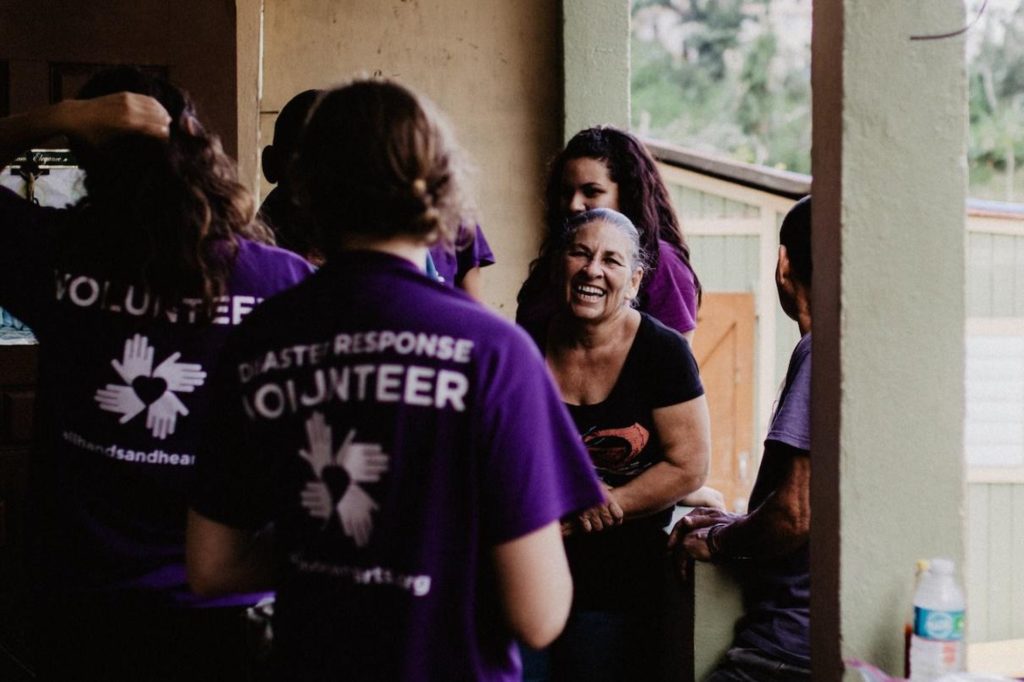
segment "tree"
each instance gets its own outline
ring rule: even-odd
[[[769,23],[760,19],[770,14],[772,0],[636,0],[633,6],[634,26],[632,83],[634,126],[641,132],[700,149],[728,154],[745,161],[765,164],[809,172],[809,56],[792,64],[782,59],[778,41]]]
[[[986,198],[997,198],[1012,202],[1022,193],[1016,189],[1017,169],[1024,157],[1021,135],[1024,130],[1024,6],[1019,5],[1012,11],[991,10],[970,38],[977,43],[976,53],[969,63],[969,95],[970,137],[968,154],[972,194]]]

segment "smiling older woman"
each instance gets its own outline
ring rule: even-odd
[[[549,659],[552,679],[656,679],[661,659],[660,615],[666,546],[665,527],[673,504],[702,485],[707,475],[710,446],[708,409],[695,361],[683,336],[633,307],[644,272],[638,232],[626,216],[604,207],[583,212],[569,221],[555,270],[564,303],[550,323],[544,349],[548,366],[608,493],[604,504],[587,510],[562,525],[575,585],[574,603],[566,633],[551,647]]]

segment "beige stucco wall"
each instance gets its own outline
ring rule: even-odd
[[[253,190],[259,189],[261,176],[259,165],[260,135],[260,119],[259,106],[262,84],[263,12],[264,0],[234,0],[237,31],[236,91],[237,111],[237,154],[239,179],[247,187]]]
[[[292,95],[307,88],[326,87],[361,74],[377,74],[393,78],[428,95],[449,115],[460,141],[476,167],[475,191],[482,225],[499,263],[485,270],[485,299],[507,317],[514,313],[514,297],[540,242],[541,200],[545,163],[559,148],[562,127],[560,21],[559,3],[548,0],[346,0],[277,0],[265,3],[263,77],[260,130],[263,145],[270,140],[276,113]]]

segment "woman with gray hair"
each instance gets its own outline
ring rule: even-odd
[[[606,501],[562,523],[576,591],[567,630],[549,650],[551,678],[569,680],[658,679],[662,638],[660,624],[667,536],[664,532],[673,504],[702,486],[707,474],[710,446],[708,410],[696,363],[684,337],[634,307],[645,266],[637,230],[627,217],[611,209],[596,208],[570,218],[552,270],[561,307],[551,320],[543,346],[547,363],[606,490]]]

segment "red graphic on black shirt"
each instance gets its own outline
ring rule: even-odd
[[[582,439],[596,468],[601,471],[618,474],[632,474],[639,466],[638,458],[647,445],[650,437],[649,430],[637,423],[627,427],[592,430],[583,434]]]

